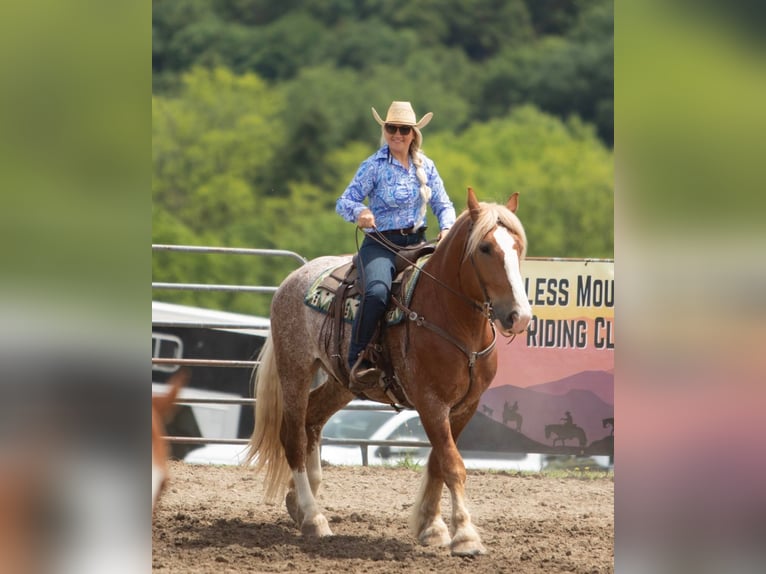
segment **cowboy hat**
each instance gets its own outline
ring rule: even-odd
[[[432,112],[425,114],[420,120],[416,122],[416,116],[414,111],[410,102],[406,101],[393,101],[388,110],[385,122],[381,119],[374,107],[371,108],[374,119],[382,126],[387,123],[391,124],[400,125],[413,126],[419,129],[426,126],[431,120],[433,116]]]

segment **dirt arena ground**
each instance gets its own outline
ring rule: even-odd
[[[469,471],[466,486],[469,509],[489,554],[471,558],[451,557],[448,548],[421,547],[408,531],[409,512],[419,486],[421,469],[370,467],[326,467],[319,499],[336,536],[320,539],[304,539],[290,519],[283,504],[264,504],[259,478],[245,468],[196,466],[174,461],[170,466],[171,480],[155,512],[153,528],[153,571],[165,573],[263,573],[267,572],[348,573],[515,573],[613,573],[613,475],[597,478],[557,478],[532,474]],[[450,502],[445,489],[442,508],[449,525]]]

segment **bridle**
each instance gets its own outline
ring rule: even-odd
[[[485,283],[473,258],[473,254],[470,254],[470,260],[477,276],[478,281],[484,297],[484,301],[480,303],[475,300],[456,290],[419,266],[414,262],[406,260],[406,264],[427,276],[440,286],[447,290],[479,312],[491,322],[495,320],[494,310]],[[393,253],[398,253],[400,247],[387,239],[381,234],[368,234],[368,236],[379,244]],[[467,240],[463,250],[463,258],[465,258],[464,254],[467,247]],[[472,227],[472,223],[467,234],[470,238]]]
[[[494,320],[494,315],[486,287],[472,259],[472,262],[485,298],[484,302],[480,303],[473,299],[456,290],[428,272],[414,262],[406,260],[405,264],[427,276],[440,286],[449,291],[457,297],[464,301],[490,320]],[[391,252],[396,254],[401,248],[386,238],[380,233],[366,235]],[[359,245],[357,240],[357,252],[359,249]],[[468,247],[466,243],[464,250]],[[470,237],[470,227],[468,234]],[[373,227],[376,231],[378,229]],[[433,243],[434,241],[428,242]]]
[[[486,318],[492,331],[492,340],[486,348],[478,351],[471,351],[462,342],[440,327],[405,305],[392,294],[391,299],[398,308],[403,311],[407,319],[419,327],[425,327],[451,343],[461,351],[468,358],[469,380],[469,386],[465,396],[470,392],[474,379],[474,366],[477,360],[488,355],[494,350],[497,340],[497,332],[494,324],[495,316],[491,300],[485,282],[471,252],[469,259],[484,297],[484,301],[480,303],[453,288],[431,274],[413,262],[407,261],[407,264],[432,279],[435,283],[449,291],[468,304]],[[372,234],[367,235],[394,254],[398,252],[398,246],[389,241],[382,234]],[[470,237],[473,226],[471,223],[466,236]],[[468,241],[467,238],[463,248],[463,260]],[[515,335],[510,338],[511,342]]]

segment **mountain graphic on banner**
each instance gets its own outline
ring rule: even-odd
[[[612,371],[598,371],[591,370],[580,372],[554,381],[535,385],[527,387],[527,389],[548,394],[557,395],[561,395],[573,390],[585,390],[591,392],[610,405],[614,405],[614,376]]]
[[[576,436],[554,445],[557,435],[546,433],[546,427],[553,425],[561,426],[567,424],[567,412],[571,418],[571,424],[583,430],[585,446],[590,446],[612,436],[614,430],[613,373],[601,371],[585,371],[556,381],[525,388],[509,385],[492,387],[483,394],[481,403],[498,421],[503,422],[505,412],[512,408],[514,413],[513,420],[506,416],[506,424],[519,431],[532,440],[550,446],[576,447],[582,446]]]

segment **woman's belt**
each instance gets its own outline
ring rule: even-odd
[[[385,236],[405,236],[419,234],[425,234],[426,226],[415,228],[414,226],[409,228],[403,229],[398,229],[382,231],[377,232]]]

